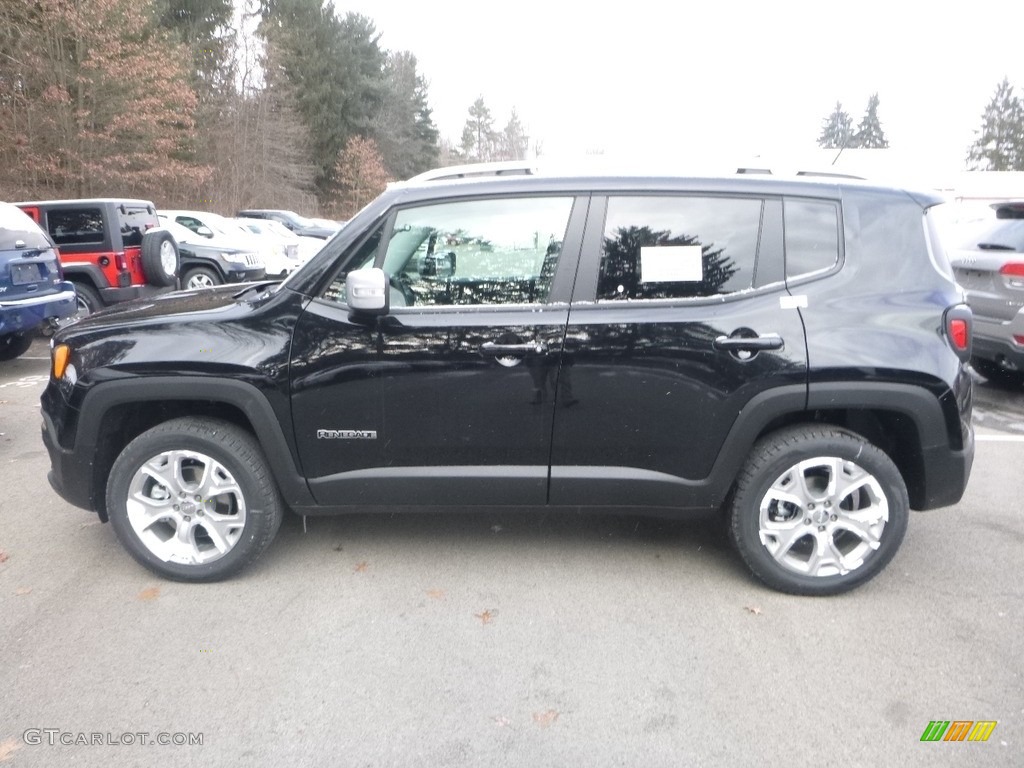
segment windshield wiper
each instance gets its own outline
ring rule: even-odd
[[[1017,249],[1008,245],[996,243],[978,243],[977,248],[981,250],[1017,251]]]

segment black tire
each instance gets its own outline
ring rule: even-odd
[[[141,255],[143,270],[147,280],[150,284],[159,287],[175,287],[180,267],[180,253],[176,242],[170,232],[162,229],[155,229],[145,233],[142,239],[141,248]]]
[[[104,305],[97,290],[92,287],[79,282],[75,282],[75,286],[77,298],[77,311],[75,315],[60,324],[64,324],[90,315],[103,309]]]
[[[124,448],[111,469],[106,490],[107,512],[118,539],[138,562],[160,576],[179,581],[200,582],[222,580],[240,571],[255,561],[275,537],[284,515],[282,502],[262,451],[251,434],[228,422],[210,418],[183,417],[160,424],[137,437]],[[167,484],[158,481],[162,466],[167,466]],[[128,503],[129,498],[147,497],[152,503]],[[203,477],[210,478],[205,487],[202,482]]]
[[[831,595],[851,590],[877,575],[893,557],[902,542],[909,520],[909,503],[905,483],[894,463],[884,452],[855,433],[831,426],[806,425],[785,429],[767,436],[755,444],[734,488],[730,513],[730,535],[745,563],[757,578],[778,591],[803,595]],[[846,480],[848,489],[828,493],[829,478],[841,473],[836,482]],[[819,560],[817,548],[825,554]]]
[[[31,347],[32,341],[32,334],[27,332],[13,333],[0,336],[0,361],[10,361],[24,354]]]
[[[206,287],[210,287],[220,285],[224,282],[219,273],[215,269],[208,267],[199,266],[187,268],[182,277],[182,288],[186,290],[195,290]],[[189,285],[194,282],[196,285]]]

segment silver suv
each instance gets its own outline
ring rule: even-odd
[[[950,256],[957,280],[966,291],[968,302],[974,314],[974,331],[972,365],[987,378],[1024,381],[1024,201],[994,203],[995,218],[976,229],[960,243],[960,249]]]

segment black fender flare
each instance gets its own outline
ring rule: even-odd
[[[96,265],[89,263],[78,263],[66,264],[62,262],[62,269],[65,275],[65,279],[74,282],[78,281],[87,283],[98,290],[110,287],[110,284],[101,269]]]
[[[315,504],[305,479],[300,472],[293,440],[287,435],[278,415],[262,392],[254,385],[247,382],[198,376],[142,376],[135,378],[110,381],[95,385],[87,394],[81,406],[76,443],[76,453],[103,440],[101,432],[103,422],[112,408],[128,403],[183,401],[219,402],[234,406],[245,414],[264,453],[283,499],[289,507],[310,506]]]

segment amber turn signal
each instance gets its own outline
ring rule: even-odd
[[[70,359],[71,348],[66,344],[59,344],[54,347],[51,354],[51,371],[54,378],[59,380],[64,374]]]

